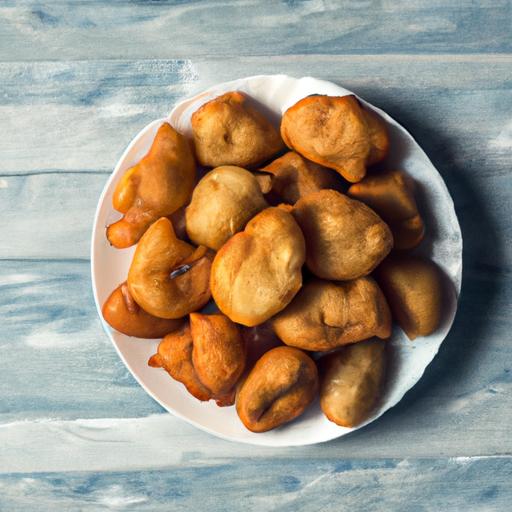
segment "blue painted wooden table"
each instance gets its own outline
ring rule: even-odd
[[[512,249],[512,4],[511,0],[294,1],[272,2],[80,0],[0,1],[0,290],[0,510],[273,510],[510,511],[512,499]],[[323,445],[289,449],[262,449],[218,440],[165,413],[132,379],[103,333],[92,300],[89,270],[89,241],[94,210],[101,189],[128,141],[148,122],[166,113],[177,100],[218,82],[259,73],[310,75],[339,82],[390,113],[412,132],[443,175],[454,198],[464,237],[464,275],[459,310],[453,329],[420,383],[382,419],[346,438]]]

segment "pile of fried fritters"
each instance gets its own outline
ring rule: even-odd
[[[103,306],[104,319],[116,330],[138,338],[163,338],[148,365],[165,370],[200,401],[215,400],[220,407],[234,405],[243,425],[253,432],[269,431],[300,416],[319,393],[321,407],[328,419],[344,427],[354,427],[368,419],[381,397],[386,371],[386,339],[390,337],[393,317],[410,339],[431,334],[440,324],[443,284],[440,269],[430,261],[408,253],[423,240],[425,228],[414,197],[414,182],[401,170],[386,170],[384,163],[389,150],[389,138],[384,121],[352,96],[339,97],[316,95],[303,98],[284,112],[278,130],[252,98],[235,90],[206,102],[192,116],[193,140],[189,140],[166,122],[161,125],[148,153],[119,180],[113,196],[113,205],[123,218],[107,227],[108,242],[120,249],[137,244],[126,281],[114,290]]]

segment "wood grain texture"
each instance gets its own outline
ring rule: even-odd
[[[4,43],[0,47],[0,60],[92,59],[105,58],[153,58],[244,55],[270,55],[375,53],[423,53],[506,52],[511,50],[510,28],[512,9],[509,0],[458,0],[454,2],[439,0],[367,0],[363,1],[307,0],[248,0],[229,2],[219,0],[186,2],[181,0],[150,2],[123,0],[111,2],[92,0],[73,2],[66,0],[4,0],[0,5],[0,31]]]
[[[0,12],[0,319],[0,510],[290,510],[502,511],[510,508],[512,468],[512,357],[510,308],[512,304],[511,152],[512,148],[512,2],[508,0],[378,0],[351,1],[307,0],[266,1],[98,0],[2,0]],[[165,413],[135,382],[102,332],[92,298],[88,261],[90,230],[98,196],[113,166],[132,137],[148,122],[167,113],[176,101],[218,82],[261,73],[311,75],[340,83],[388,112],[412,132],[444,177],[454,199],[464,236],[464,275],[459,310],[453,329],[418,385],[378,421],[341,440],[316,446],[288,449],[257,448],[221,441]]]
[[[409,128],[443,172],[448,173],[454,162],[458,167],[473,166],[464,172],[468,179],[477,179],[483,174],[504,173],[511,141],[512,87],[510,81],[511,55],[453,56],[352,55],[348,56],[257,57],[224,59],[116,61],[72,62],[0,63],[0,115],[4,126],[0,164],[0,175],[25,173],[71,171],[75,172],[110,171],[128,143],[145,124],[168,113],[175,102],[216,83],[254,74],[286,73],[295,76],[311,75],[333,81],[353,90],[389,113]]]
[[[418,460],[410,459],[350,460],[327,461],[315,457],[291,461],[269,461],[259,460],[237,461],[186,461],[164,470],[97,473],[30,473],[4,476],[0,481],[0,509],[7,510],[39,511],[44,510],[86,510],[186,511],[191,510],[227,511],[250,511],[277,510],[285,512],[308,511],[333,511],[345,510],[365,512],[369,510],[404,512],[460,512],[462,503],[465,510],[471,512],[503,512],[509,508],[510,485],[509,476],[512,469],[512,460],[508,458],[459,458]]]

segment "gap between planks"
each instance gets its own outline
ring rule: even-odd
[[[466,62],[499,63],[512,61],[512,53],[508,52],[498,53],[491,53],[383,53],[379,54],[373,53],[346,53],[328,54],[322,53],[308,54],[285,54],[279,55],[262,53],[245,55],[229,55],[195,54],[191,57],[187,55],[174,55],[170,57],[152,57],[148,58],[132,57],[107,58],[51,59],[22,59],[16,60],[0,59],[0,64],[12,65],[19,64],[50,64],[104,62],[123,62],[180,61],[203,62],[207,60],[218,61],[245,61],[262,59],[279,61],[284,60],[298,61],[305,60],[337,61],[341,58],[345,61],[361,62],[386,61],[398,62],[402,61],[427,62],[435,61],[442,62]]]

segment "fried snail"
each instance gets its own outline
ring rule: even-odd
[[[290,213],[278,207],[272,207],[264,210],[254,217],[246,226],[244,231],[236,234],[218,251],[212,265],[210,285],[213,297],[219,309],[233,321],[246,326],[253,326],[266,321],[289,303],[302,285],[302,277],[301,268],[305,259],[305,246],[302,232]]]
[[[381,340],[372,339],[343,347],[337,351],[323,357],[320,362],[321,370],[320,403],[322,410],[329,420],[343,427],[355,427],[368,419],[376,404],[381,393],[386,365],[385,342]]]
[[[384,159],[388,151],[389,141],[384,123],[372,112],[362,107],[354,96],[337,97],[333,96],[313,95],[300,100],[283,114],[281,125],[281,135],[287,146],[312,161],[335,170],[350,182],[359,182],[365,175],[367,166],[377,163]]]
[[[340,188],[340,177],[332,170],[307,160],[294,151],[289,151],[260,170],[271,174],[272,178],[269,192],[277,195],[280,200],[286,203],[293,204],[301,198],[309,194],[326,188],[335,189]]]
[[[440,325],[443,294],[443,279],[440,269],[431,261],[423,258],[412,256],[389,257],[378,268],[375,275],[388,301],[394,317],[410,339],[412,340],[419,336],[426,336],[434,332]]]
[[[214,167],[225,165],[231,165],[243,167],[255,166],[269,159],[284,147],[278,131],[264,115],[251,105],[246,95],[233,90],[206,103],[193,113],[191,121],[196,152],[199,161],[202,165]]]
[[[375,281],[370,277],[362,277],[351,281],[337,283],[314,279],[305,284],[289,305],[272,319],[272,325],[276,333],[285,344],[310,351],[325,351],[376,336],[387,339],[391,333],[391,315],[385,298]]]
[[[298,200],[293,209],[293,215],[302,229],[306,243],[306,262],[309,269],[317,276],[324,279],[341,280],[348,280],[369,274],[382,261],[392,248],[393,240],[390,229],[374,211],[364,204],[333,190],[322,190]]]
[[[123,218],[107,227],[107,238],[115,248],[125,248],[137,243],[148,227],[160,217],[170,215],[188,202],[195,182],[195,161],[188,141],[168,123],[163,123],[158,130],[149,152],[134,166],[127,170],[118,183],[113,194],[113,207],[123,214]]]
[[[174,232],[171,221],[163,216],[149,228],[138,243],[129,271],[127,280],[129,291],[133,298],[144,310],[152,315],[162,318],[180,318],[203,307],[210,299],[210,293],[209,284],[212,253],[204,247],[197,248],[177,238]]]
[[[316,366],[313,360],[303,352],[295,348],[289,347],[277,347],[265,353],[257,362],[247,377],[238,389],[236,399],[236,410],[243,424],[250,430],[254,432],[265,432],[293,420],[301,414],[313,400],[318,390],[318,375]]]
[[[381,172],[367,176],[360,182],[352,185],[347,192],[348,195],[366,204],[376,211],[389,226],[393,234],[394,248],[399,250],[412,249],[420,243],[424,236],[424,224],[419,212],[414,196],[414,185],[412,179],[399,170]]]
[[[217,251],[233,235],[244,228],[246,223],[255,215],[268,206],[264,198],[257,180],[253,174],[246,170],[235,166],[222,166],[212,170],[201,179],[193,191],[192,199],[186,210],[186,226],[188,235],[193,242],[199,245],[204,245]]]
[[[118,286],[110,295],[105,302],[102,309],[103,317],[108,324],[116,330],[129,336],[148,339],[157,338],[161,338],[167,334],[174,331],[183,325],[183,319],[165,319],[156,317],[146,312],[136,303],[131,295],[125,282]]]

